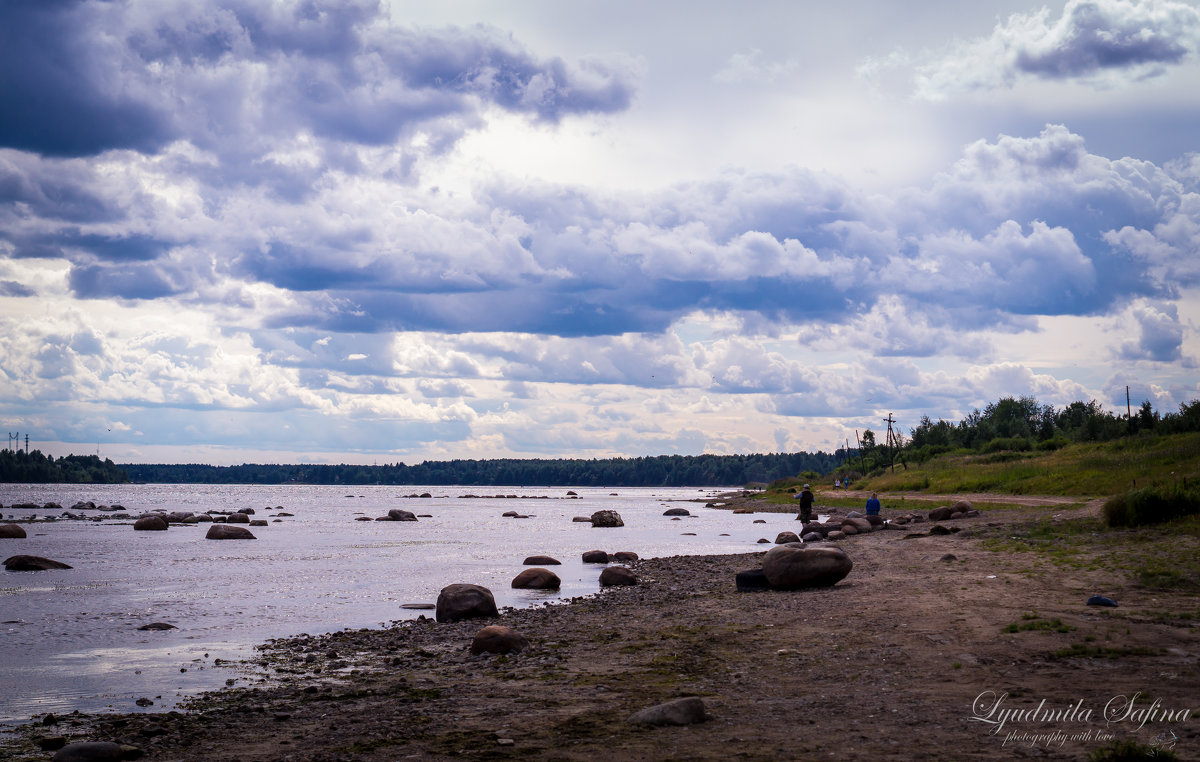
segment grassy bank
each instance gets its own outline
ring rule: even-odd
[[[946,454],[919,465],[910,464],[906,470],[898,464],[896,471],[870,477],[854,485],[856,489],[883,491],[926,491],[934,493],[981,492],[1039,495],[1107,496],[1146,486],[1169,484],[1200,477],[1200,432],[1165,436],[1145,435],[1105,442],[1072,444],[1055,451],[1000,452],[985,454]]]

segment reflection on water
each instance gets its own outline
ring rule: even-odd
[[[71,564],[72,570],[0,573],[0,722],[26,720],[36,712],[136,710],[133,700],[144,696],[155,701],[152,712],[170,708],[180,696],[219,687],[231,676],[215,659],[244,659],[255,645],[271,637],[377,626],[423,613],[399,608],[402,603],[434,602],[440,589],[451,582],[471,582],[491,588],[499,606],[531,606],[597,591],[600,565],[582,564],[580,553],[592,549],[636,551],[641,557],[758,551],[757,539],[795,528],[792,514],[733,515],[701,504],[686,504],[695,515],[677,522],[661,515],[669,500],[700,498],[713,493],[694,489],[578,489],[579,499],[565,499],[566,488],[518,489],[523,494],[561,498],[536,500],[536,512],[521,521],[500,515],[535,510],[532,501],[457,496],[482,491],[467,487],[354,487],[356,497],[349,497],[345,487],[224,485],[0,485],[0,504],[57,502],[69,509],[75,502],[120,503],[130,515],[152,510],[205,512],[252,508],[271,524],[253,528],[257,541],[205,541],[206,524],[173,526],[167,532],[133,532],[129,522],[80,520],[26,525],[30,537],[20,540],[0,539],[0,558],[20,554],[41,555]],[[551,554],[563,564],[553,568],[563,581],[559,592],[511,590],[510,583],[527,555]],[[571,518],[613,508],[622,514],[625,527],[594,529]],[[433,516],[416,522],[355,521],[358,516],[384,516],[388,509],[399,507]],[[0,509],[5,518],[46,514],[43,510]],[[166,621],[178,628],[164,631],[138,631],[143,624]],[[429,491],[441,499],[404,499],[402,495]],[[274,522],[275,506],[295,515]],[[483,489],[492,494],[514,491],[493,487]]]

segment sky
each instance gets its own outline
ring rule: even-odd
[[[1147,400],[1164,413],[1200,395],[1200,2],[1176,0],[838,2],[556,1],[8,0],[0,11],[0,425],[49,455],[98,454],[118,462],[418,463],[424,460],[832,451],[893,415],[902,434],[927,417],[953,421],[1006,395],[1058,406],[1095,399],[1114,413]]]

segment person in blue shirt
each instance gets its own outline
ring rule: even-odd
[[[877,497],[877,493],[872,493],[871,497],[866,501],[865,511],[867,515],[878,515],[881,507],[880,502]]]

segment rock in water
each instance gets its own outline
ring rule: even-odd
[[[139,748],[133,746],[108,742],[79,742],[69,744],[58,750],[51,759],[51,762],[123,762],[127,760],[135,760],[141,757],[143,753]]]
[[[543,555],[534,555],[524,559],[521,565],[533,566],[561,565],[561,562],[549,556]]]
[[[226,523],[231,524],[249,524],[250,521],[249,514],[240,512],[236,512],[226,517]]]
[[[138,627],[138,630],[143,631],[162,631],[176,629],[176,626],[163,622],[155,622]]]
[[[418,519],[414,513],[403,509],[390,509],[388,512],[389,519],[395,521],[417,521]]]
[[[801,589],[815,587],[832,586],[849,574],[853,565],[846,553],[839,548],[826,547],[817,548],[778,547],[768,551],[763,560],[763,571],[772,587],[779,589]]]
[[[587,551],[582,554],[582,561],[585,563],[608,563],[609,557],[607,552],[600,550],[590,550],[592,551]]]
[[[25,530],[18,524],[0,524],[0,538],[15,539],[22,539],[27,537]]]
[[[166,531],[168,528],[168,521],[164,516],[156,514],[139,517],[133,525],[134,530],[145,531]]]
[[[621,517],[615,510],[601,510],[593,513],[590,518],[593,527],[603,527],[608,528],[625,526]]]
[[[515,589],[535,589],[544,590],[549,589],[558,590],[561,585],[561,580],[557,575],[547,569],[536,567],[521,571],[512,581],[511,587]]]
[[[637,578],[633,571],[624,566],[615,566],[604,569],[601,573],[599,579],[600,587],[617,586],[630,586],[637,585]]]
[[[687,509],[675,507],[677,508],[671,508],[665,511],[662,515],[665,516],[691,516],[690,512]]]
[[[218,540],[241,539],[246,539],[253,540],[258,538],[247,529],[242,527],[215,523],[207,530],[206,539]]]
[[[437,600],[435,617],[437,622],[452,622],[472,618],[495,617],[499,616],[493,595],[489,589],[478,585],[458,583],[449,585],[441,590]]]
[[[636,561],[640,558],[637,553],[630,551],[619,551],[612,554],[612,559],[621,563],[628,563]]]
[[[775,540],[775,544],[782,544],[786,543],[801,542],[800,538],[793,532],[789,531],[785,531],[778,534]]]
[[[7,571],[32,571],[66,569],[72,569],[70,565],[43,557],[26,555],[17,555],[8,558],[3,562]]]
[[[475,636],[470,648],[471,654],[488,653],[504,654],[521,651],[529,646],[528,640],[511,628],[499,625],[490,625],[481,629]]]
[[[658,726],[672,725],[683,726],[702,722],[707,719],[702,699],[695,697],[689,697],[642,709],[629,717],[628,722]]]

